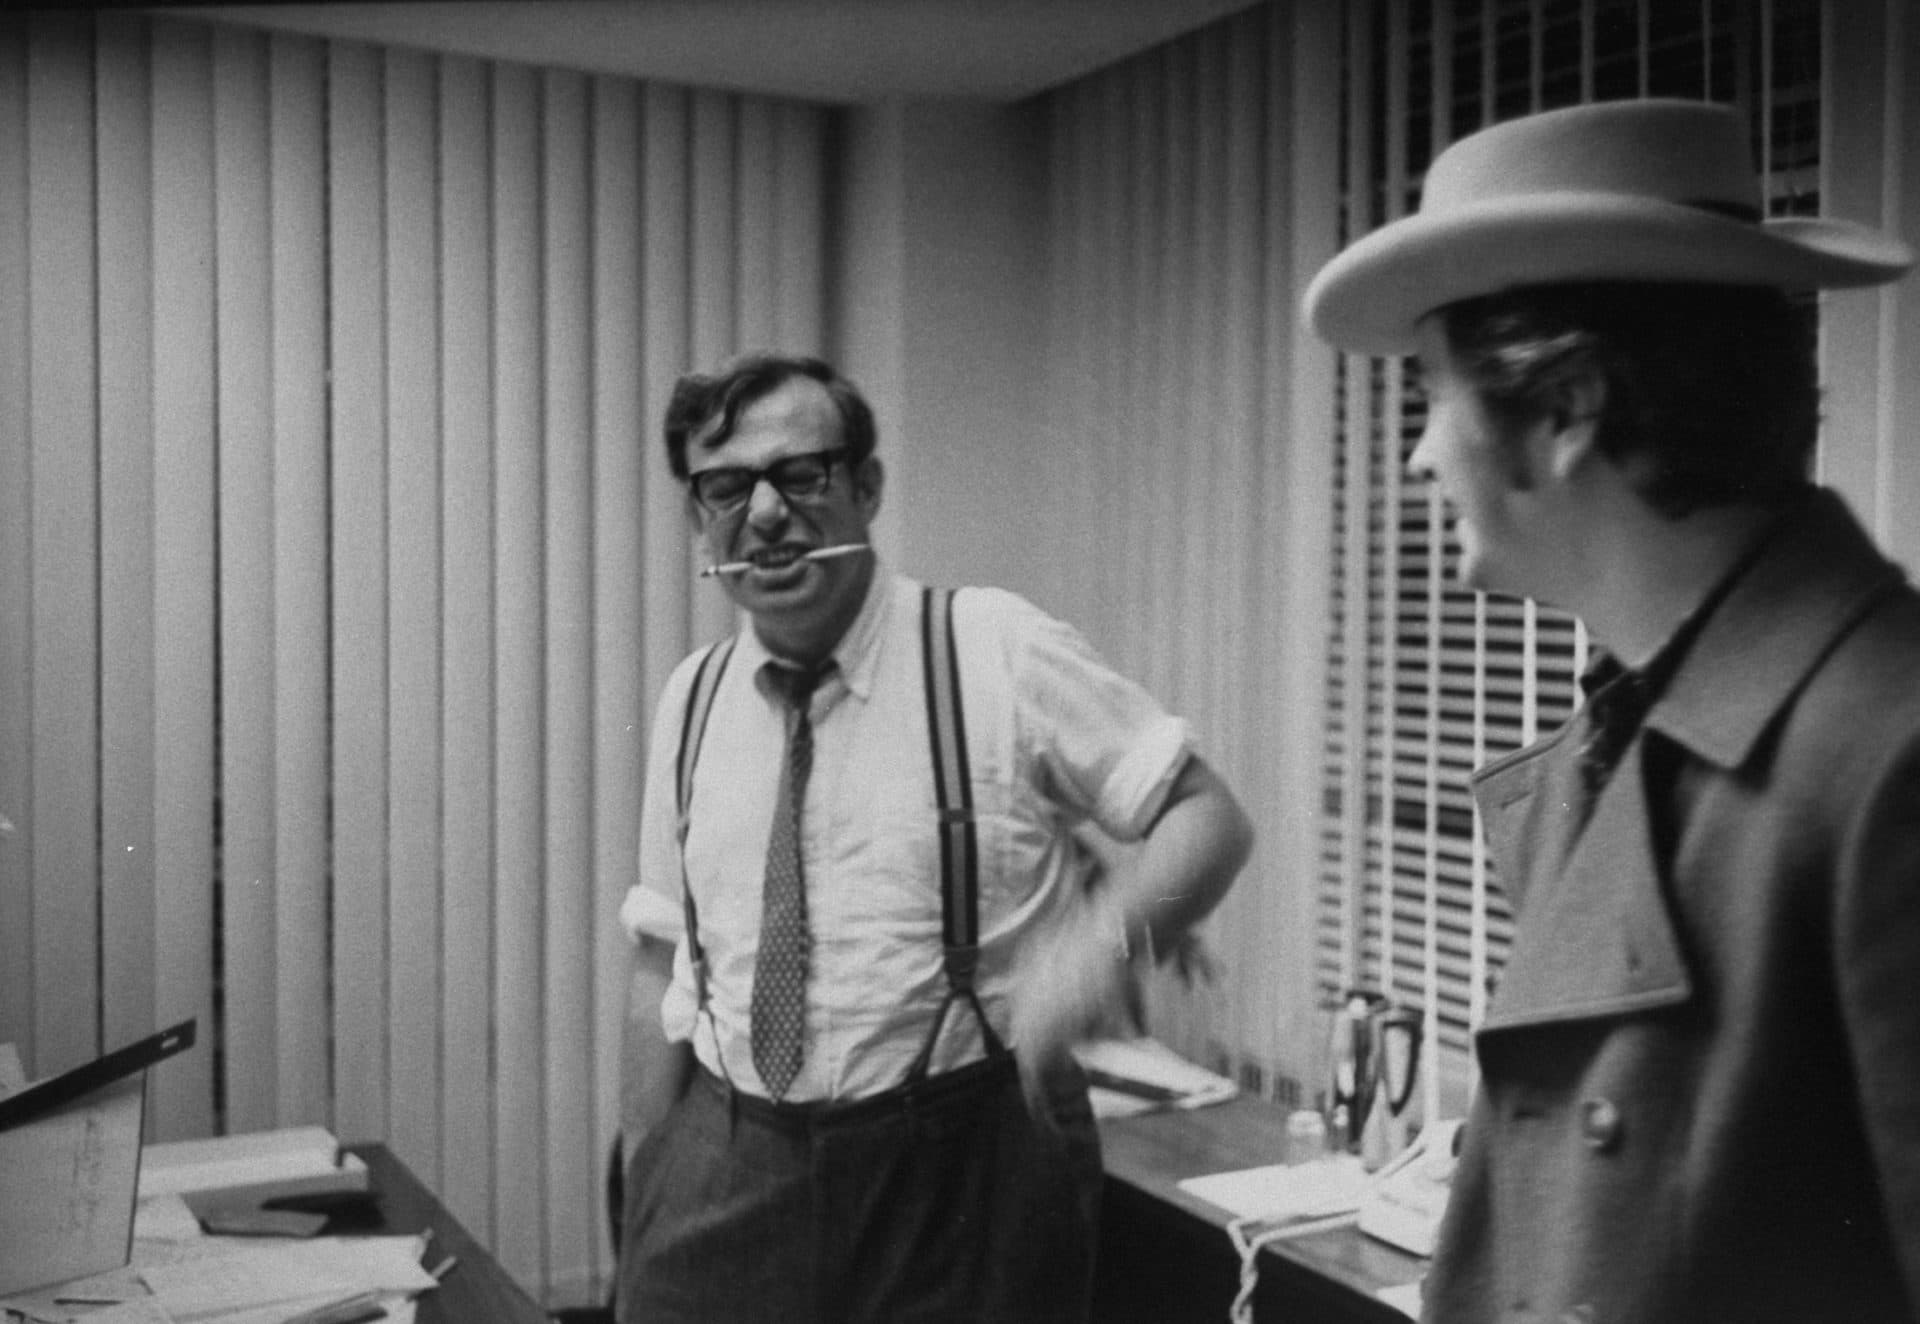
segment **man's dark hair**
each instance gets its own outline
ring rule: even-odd
[[[1596,370],[1607,386],[1596,442],[1600,453],[1616,461],[1638,459],[1636,491],[1651,507],[1675,519],[1701,507],[1746,502],[1776,505],[1807,483],[1817,435],[1819,403],[1812,308],[1777,290],[1759,287],[1605,282],[1529,287],[1451,304],[1439,312],[1455,364],[1480,395],[1496,428],[1509,436],[1553,407],[1557,389],[1581,371]]]
[[[840,417],[840,443],[847,451],[847,469],[853,473],[875,451],[876,433],[872,410],[855,386],[826,363],[814,357],[753,354],[733,360],[712,374],[690,373],[677,380],[665,413],[664,434],[671,474],[683,483],[689,476],[687,450],[690,440],[701,433],[704,444],[718,445],[734,432],[740,413],[793,378],[808,378],[824,386]]]

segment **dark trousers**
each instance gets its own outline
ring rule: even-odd
[[[1057,1132],[1034,1123],[1025,1108],[1010,1055],[842,1106],[778,1105],[737,1093],[705,1071],[632,1157],[626,1176],[618,1303],[620,1324],[702,1321],[849,1324],[859,1321],[1042,1321],[1078,1324],[1087,1317],[1101,1176],[1097,1133],[1082,1088],[1056,1105]]]

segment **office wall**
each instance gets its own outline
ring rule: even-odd
[[[587,1297],[607,1263],[600,1180],[611,1134],[626,951],[612,916],[632,874],[639,759],[654,698],[674,662],[730,621],[722,596],[695,586],[689,530],[652,438],[671,378],[753,343],[819,348],[823,331],[824,112],[792,104],[122,14],[0,18],[0,1034],[45,1074],[192,1015],[202,1046],[153,1072],[150,1118],[157,1139],[320,1121],[347,1139],[385,1139],[524,1283],[559,1300]]]
[[[876,538],[892,565],[928,583],[993,583],[1044,599],[1058,534],[1074,517],[1047,504],[1036,485],[1046,438],[1043,432],[1045,125],[1039,106],[921,100],[850,108],[843,112],[835,159],[840,181],[828,314],[839,361],[875,403],[889,481]]]

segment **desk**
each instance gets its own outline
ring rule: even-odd
[[[1239,1259],[1225,1231],[1230,1214],[1180,1189],[1177,1182],[1189,1177],[1274,1164],[1286,1158],[1285,1113],[1263,1100],[1242,1097],[1194,1110],[1167,1110],[1099,1123],[1106,1172],[1094,1318],[1104,1321],[1225,1321],[1239,1286]],[[1374,1297],[1377,1290],[1417,1281],[1426,1261],[1376,1241],[1350,1226],[1273,1243],[1262,1252],[1255,1319],[1365,1322],[1369,1324],[1407,1324],[1406,1316]]]
[[[369,1232],[409,1234],[431,1229],[432,1237],[423,1261],[430,1267],[452,1254],[458,1266],[444,1278],[439,1287],[418,1297],[417,1324],[548,1324],[548,1316],[418,1180],[404,1164],[381,1143],[363,1143],[345,1147],[365,1161],[378,1199],[378,1218],[345,1226],[338,1217],[327,1229],[328,1233]]]

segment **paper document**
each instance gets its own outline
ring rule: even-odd
[[[195,1022],[187,1021],[54,1075],[34,1082],[23,1081],[16,1049],[0,1066],[0,1188],[0,1295],[18,1293],[125,1265],[130,1249],[147,1068],[193,1045]]]
[[[198,1209],[201,1197],[256,1201],[300,1195],[369,1190],[370,1178],[364,1163],[356,1156],[343,1153],[338,1139],[321,1126],[303,1126],[205,1139],[156,1144],[145,1148],[139,1182],[140,1199],[164,1195],[189,1196]]]
[[[280,1317],[362,1291],[378,1291],[402,1294],[432,1289],[437,1283],[418,1262],[425,1243],[420,1236],[327,1237],[306,1241],[255,1246],[236,1252],[145,1269],[142,1275],[153,1294],[178,1324],[217,1320],[252,1324],[254,1311],[263,1311],[265,1324],[271,1324],[276,1308]]]
[[[1279,1164],[1186,1179],[1178,1183],[1180,1188],[1239,1217],[1278,1221],[1321,1218],[1358,1211],[1369,1179],[1358,1156],[1342,1154],[1291,1165]]]
[[[43,1114],[0,1135],[0,1244],[7,1250],[0,1258],[0,1295],[123,1266],[128,1258],[144,1093],[144,1075],[136,1074],[100,1087],[84,1097]]]
[[[1422,1308],[1421,1281],[1417,1281],[1396,1287],[1378,1289],[1375,1294],[1378,1299],[1414,1320],[1419,1320]]]
[[[175,1242],[201,1239],[204,1234],[197,1218],[179,1196],[163,1196],[143,1199],[136,1206],[133,1230],[137,1252],[141,1243],[154,1241]]]
[[[1153,1038],[1144,1037],[1129,1039],[1101,1039],[1075,1046],[1074,1053],[1088,1077],[1095,1117],[1116,1117],[1163,1108],[1195,1108],[1232,1098],[1239,1092],[1231,1080],[1194,1064]]]
[[[64,1324],[68,1321],[84,1318],[90,1321],[96,1318],[103,1305],[148,1300],[150,1295],[133,1267],[126,1266],[99,1274],[71,1280],[0,1298],[0,1310],[16,1312],[29,1320]]]
[[[143,1297],[125,1301],[112,1306],[93,1310],[83,1316],[75,1317],[84,1320],[84,1324],[176,1324],[173,1320],[152,1297]]]

